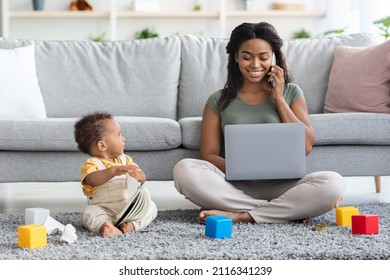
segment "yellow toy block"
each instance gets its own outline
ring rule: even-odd
[[[18,247],[37,248],[41,247],[45,247],[47,244],[47,237],[46,228],[41,225],[31,224],[29,225],[19,226],[18,229]]]
[[[340,226],[352,226],[352,216],[355,215],[359,215],[359,211],[358,208],[351,206],[347,206],[343,207],[337,207],[336,210],[336,224]]]

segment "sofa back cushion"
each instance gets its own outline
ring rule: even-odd
[[[214,92],[224,86],[227,76],[227,62],[226,45],[229,39],[204,38],[200,38],[193,36],[181,36],[182,46],[182,65],[179,89],[179,103],[178,118],[201,116],[207,97]],[[340,45],[353,46],[367,46],[372,45],[376,42],[371,34],[359,34],[343,35],[339,36],[307,39],[292,39],[284,40],[283,50],[286,56],[288,67],[293,77],[293,81],[301,87],[305,95],[310,113],[322,113],[326,94],[328,81],[333,59],[335,48]]]
[[[178,105],[178,119],[186,117],[194,117],[201,116],[206,101],[209,95],[223,87],[226,82],[227,74],[227,63],[228,57],[226,53],[226,49],[227,39],[206,38],[188,35],[180,37],[182,44],[182,64],[179,88]]]
[[[177,119],[177,93],[180,70],[180,41],[177,36],[168,36],[170,37],[139,40],[133,40],[99,43],[87,41],[35,41],[37,74],[48,117],[79,117],[91,111],[102,110],[108,111],[114,115],[159,117]],[[31,43],[31,41],[24,40],[1,39],[0,48],[9,48]]]

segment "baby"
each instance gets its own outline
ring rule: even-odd
[[[132,159],[131,157],[124,154],[125,139],[122,135],[120,126],[115,120],[111,114],[103,112],[96,112],[85,116],[75,123],[75,139],[80,151],[93,157],[88,159],[82,164],[81,171],[81,181],[83,188],[83,192],[88,198],[88,205],[82,213],[82,218],[84,226],[93,232],[100,233],[103,237],[117,235],[140,230],[149,225],[157,217],[157,209],[155,203],[151,201],[150,206],[144,217],[139,220],[126,221],[117,227],[114,224],[117,216],[126,205],[129,199],[129,195],[126,174],[137,180],[141,185],[145,183],[146,177],[144,173]]]

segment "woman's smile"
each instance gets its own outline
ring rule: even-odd
[[[264,69],[259,69],[261,70],[248,70],[249,73],[251,77],[256,78],[261,77],[263,75],[264,71]]]

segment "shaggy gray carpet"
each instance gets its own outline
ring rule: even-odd
[[[59,235],[48,235],[48,244],[45,248],[35,249],[17,248],[17,227],[24,224],[24,214],[0,214],[0,259],[72,260],[76,259],[89,260],[184,260],[188,259],[197,260],[213,259],[218,260],[230,259],[237,260],[254,260],[258,259],[269,260],[285,260],[289,259],[302,260],[321,259],[342,260],[390,259],[390,203],[357,205],[361,214],[379,214],[379,235],[352,235],[350,227],[340,227],[335,224],[335,210],[320,217],[310,220],[308,224],[293,223],[285,224],[241,224],[233,225],[233,237],[229,239],[216,239],[208,238],[204,233],[205,227],[197,223],[196,218],[199,210],[180,210],[160,211],[155,221],[143,231],[110,238],[104,238],[89,232],[82,225],[80,219],[80,213],[51,213],[53,218],[64,224],[70,223],[76,228],[78,237],[77,242],[70,244],[59,243]],[[321,231],[314,231],[313,227],[318,224],[327,224],[329,229]]]

